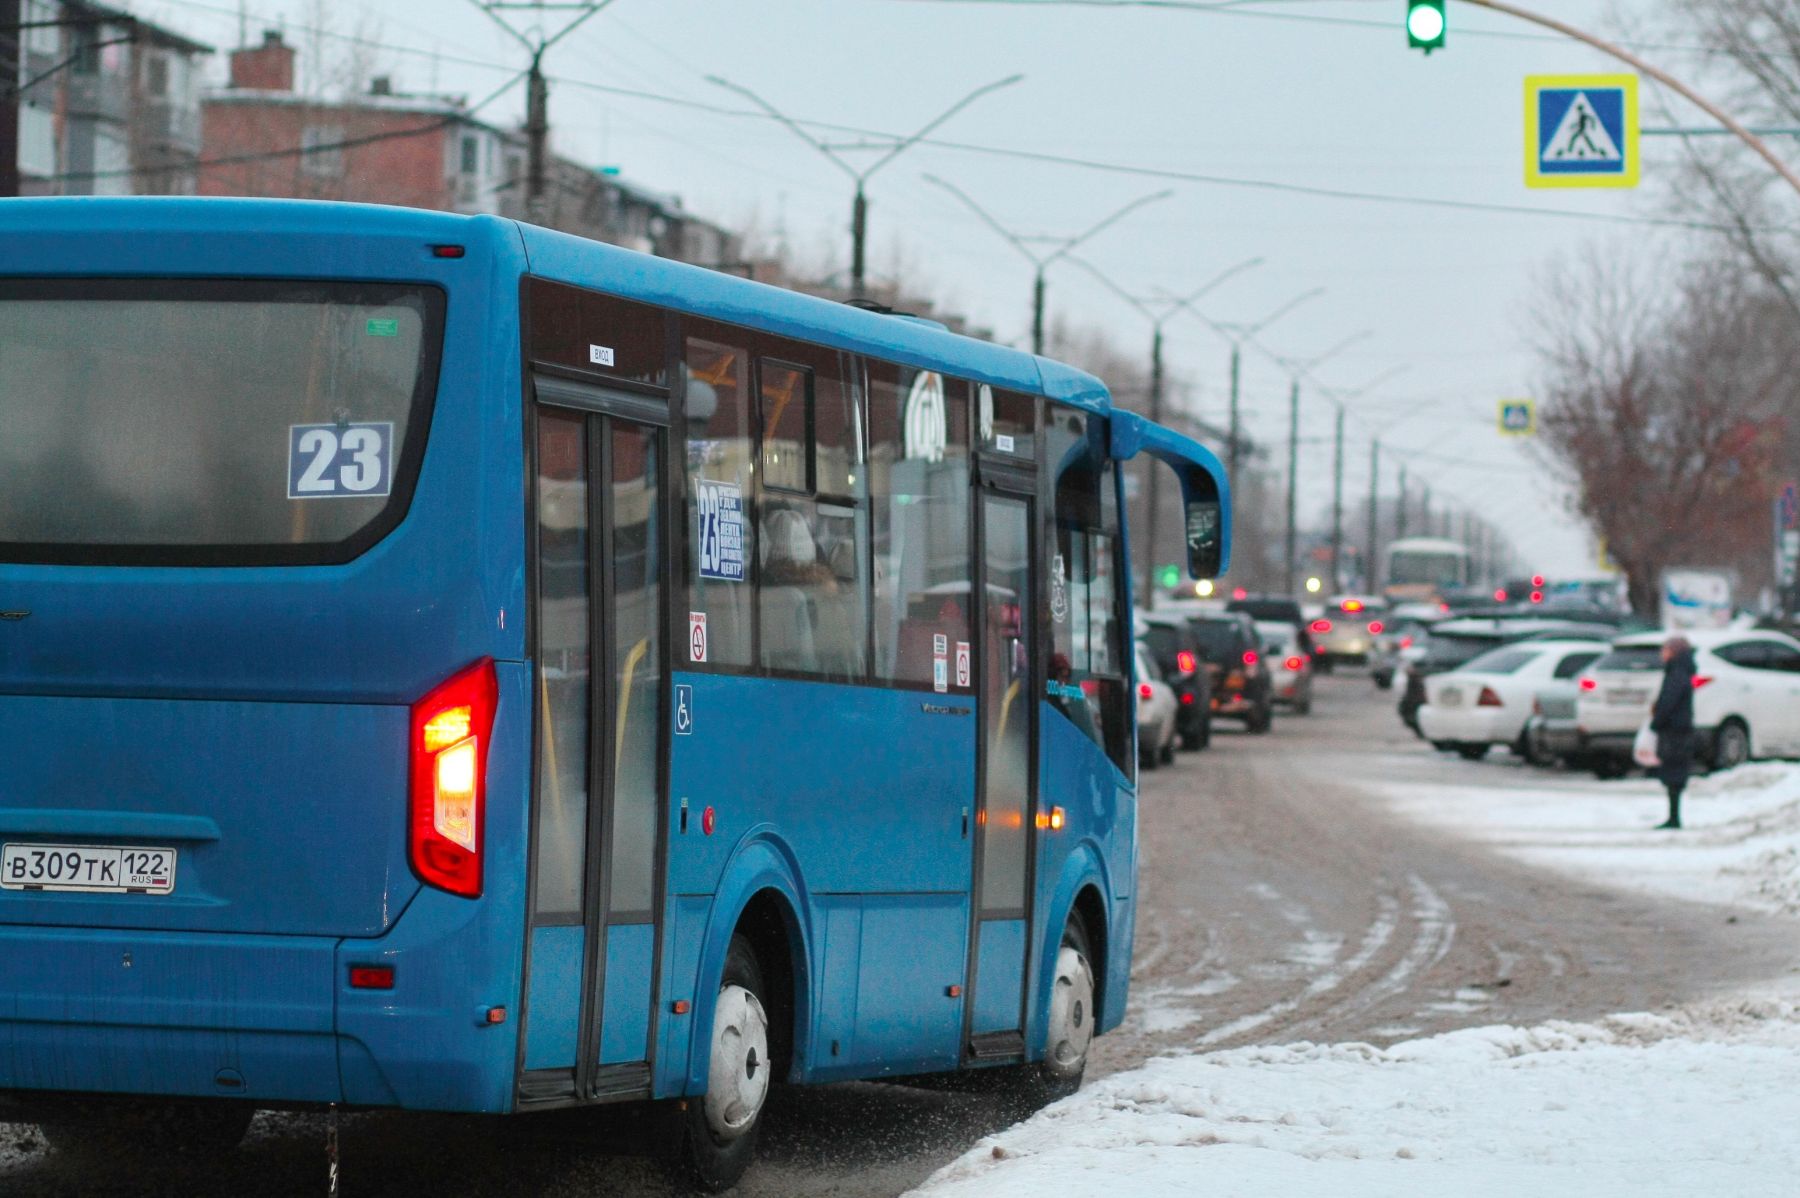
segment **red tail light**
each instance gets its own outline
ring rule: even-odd
[[[1253,651],[1246,651],[1243,655],[1243,661],[1246,666],[1255,666],[1259,660],[1258,654]]]
[[[1544,716],[1543,708],[1540,700],[1534,697],[1532,707],[1532,712],[1534,716]]]
[[[1533,590],[1530,595],[1530,602],[1534,604],[1541,604],[1544,600],[1544,595],[1542,591]]]
[[[1285,665],[1288,670],[1293,671],[1298,671],[1302,669],[1305,664],[1304,659],[1298,656],[1291,656],[1286,659]]]
[[[1184,673],[1191,673],[1196,670],[1197,662],[1194,654],[1187,651],[1180,651],[1177,656],[1177,667]]]
[[[1498,603],[1505,603],[1508,598],[1508,592],[1503,588],[1499,588],[1494,591],[1494,600]]]
[[[1714,681],[1714,676],[1696,675],[1692,680],[1693,689],[1697,691]]]
[[[471,899],[481,894],[485,811],[485,771],[497,701],[497,683],[492,659],[484,659],[441,684],[411,708],[409,847],[410,863],[423,882]]]
[[[1148,700],[1152,698],[1154,693],[1152,686],[1148,683],[1142,683],[1139,688],[1139,695],[1141,699]]]
[[[1500,707],[1504,705],[1498,694],[1489,687],[1484,686],[1478,699],[1477,706],[1486,707]]]
[[[1368,630],[1371,635],[1379,635],[1384,631],[1385,625],[1379,621],[1375,621],[1368,624]]]
[[[1180,703],[1183,705],[1192,705],[1196,702],[1195,697],[1192,692],[1183,692],[1180,697]]]
[[[1320,619],[1314,621],[1310,626],[1312,632],[1321,634],[1330,632],[1332,628],[1330,620]]]
[[[1597,690],[1599,685],[1596,679],[1589,677],[1584,677],[1579,680],[1578,685],[1579,689],[1584,692],[1592,692]]]
[[[1546,582],[1545,576],[1539,574],[1532,577],[1531,581],[1533,588],[1541,588],[1545,586]]]
[[[1401,638],[1400,645],[1403,648],[1410,648],[1414,642],[1414,638],[1408,635]]]

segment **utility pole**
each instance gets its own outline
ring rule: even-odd
[[[1376,438],[1371,440],[1370,461],[1367,535],[1366,541],[1365,580],[1367,590],[1372,593],[1377,592],[1381,581],[1378,577],[1379,525],[1379,475],[1380,439]]]
[[[860,143],[832,145],[814,136],[797,121],[783,113],[753,90],[716,75],[705,76],[709,82],[743,96],[823,155],[853,180],[855,187],[852,211],[851,297],[852,301],[866,299],[866,251],[868,203],[864,184],[879,170],[983,95],[1016,84],[1025,77],[1021,74],[1015,74],[973,90],[909,136],[891,139],[871,145]],[[860,172],[840,155],[841,150],[886,149],[886,153]]]
[[[1403,463],[1398,470],[1398,492],[1399,496],[1396,515],[1396,540],[1406,539],[1408,531],[1408,517],[1409,499],[1406,467]]]
[[[1345,408],[1341,403],[1337,407],[1335,429],[1333,519],[1331,554],[1331,574],[1334,594],[1342,591],[1341,557],[1343,546],[1343,503]]]
[[[1173,195],[1170,189],[1137,198],[1073,237],[1029,236],[1017,234],[1006,228],[961,189],[933,174],[925,174],[925,180],[951,193],[1032,263],[1035,269],[1032,311],[1032,353],[1040,355],[1044,352],[1044,326],[1046,291],[1046,271],[1050,265],[1138,208]],[[1035,253],[1027,244],[1034,241],[1053,244],[1056,248],[1048,254]]]
[[[1154,459],[1147,459],[1145,468],[1147,476],[1147,501],[1144,532],[1146,553],[1143,604],[1147,610],[1156,607],[1156,568],[1157,548],[1156,535],[1160,502],[1162,470]],[[1156,322],[1153,332],[1149,408],[1150,421],[1159,425],[1162,421],[1164,380],[1163,367],[1163,335],[1161,322]]]
[[[545,52],[613,1],[589,0],[585,2],[553,2],[518,0],[471,0],[478,7],[525,47],[530,56],[525,129],[528,143],[526,202],[527,217],[534,223],[544,224],[547,191],[549,119],[548,114],[548,88],[542,65]],[[516,28],[503,14],[517,9],[535,13],[540,18],[551,12],[569,15],[561,28],[548,34],[541,25],[534,24],[525,29]]]
[[[18,167],[19,148],[18,141],[20,93],[21,5],[20,0],[0,0],[0,197],[13,197],[19,195],[20,181]]]
[[[1290,401],[1290,427],[1288,449],[1284,572],[1284,590],[1291,595],[1296,588],[1297,522],[1297,490],[1298,434],[1300,403],[1300,383],[1297,372],[1291,380]]]

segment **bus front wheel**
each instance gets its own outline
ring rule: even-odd
[[[1039,1062],[1005,1068],[1006,1087],[1016,1114],[1021,1118],[1051,1102],[1073,1094],[1080,1088],[1097,1022],[1096,985],[1089,940],[1080,917],[1073,915],[1066,926],[1058,953],[1048,1014],[1044,1056]]]
[[[678,1179],[700,1192],[717,1193],[733,1187],[750,1166],[772,1078],[769,1019],[762,995],[767,994],[760,965],[748,938],[734,935],[727,953],[713,1019],[705,1095],[688,1099],[680,1124],[677,1163]]]

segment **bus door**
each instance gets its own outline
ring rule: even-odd
[[[667,638],[664,588],[668,534],[666,401],[540,377],[536,412],[537,730],[532,862],[532,919],[521,1101],[603,1100],[647,1095],[650,1083],[661,849],[666,793]]]
[[[1037,750],[1036,607],[1030,566],[1034,559],[1036,481],[1031,470],[983,461],[976,491],[976,606],[980,738],[977,760],[977,808],[969,999],[965,1006],[967,1054],[972,1061],[1014,1059],[1023,1055],[1025,981],[1030,921]]]

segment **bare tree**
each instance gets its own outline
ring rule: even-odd
[[[1628,577],[1634,608],[1652,611],[1663,569],[1681,564],[1733,567],[1751,585],[1767,580],[1770,509],[1794,401],[1792,320],[1785,302],[1731,263],[1703,259],[1679,268],[1673,286],[1649,286],[1642,267],[1623,266],[1631,256],[1594,247],[1578,262],[1548,272],[1542,292],[1550,298],[1535,314],[1545,378],[1542,450],[1572,486],[1575,509],[1597,530]]]

